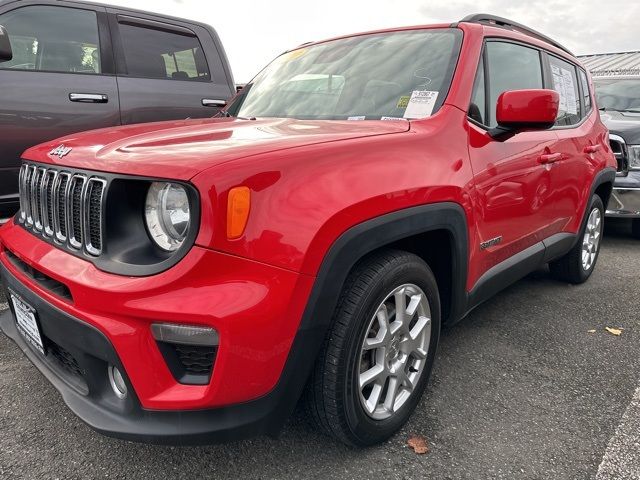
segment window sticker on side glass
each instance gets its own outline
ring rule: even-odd
[[[552,72],[554,88],[559,94],[560,98],[559,112],[576,115],[578,112],[577,98],[575,92],[573,75],[571,71],[552,65]]]
[[[423,118],[431,116],[437,100],[439,92],[436,91],[420,90],[413,91],[404,114],[404,119],[412,118],[416,119],[419,118]]]

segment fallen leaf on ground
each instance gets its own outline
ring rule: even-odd
[[[592,330],[588,330],[587,333],[596,333],[596,330],[594,329],[590,329]]]
[[[409,447],[413,449],[416,454],[425,454],[429,452],[429,448],[426,440],[424,437],[416,435],[412,435],[407,442]]]
[[[618,336],[620,336],[622,332],[622,329],[617,328],[605,327],[605,330],[613,335]]]

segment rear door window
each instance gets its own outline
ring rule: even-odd
[[[71,73],[101,74],[100,47],[96,12],[87,10],[55,6],[36,5],[23,7],[0,15],[0,24],[7,29],[12,46],[13,57],[11,61],[0,63],[0,69],[28,70]]]
[[[551,87],[559,93],[560,98],[559,113],[557,118],[556,125],[561,126],[567,126],[574,125],[580,122],[582,118],[581,109],[581,104],[576,67],[570,63],[550,55],[549,60],[551,72]]]
[[[119,28],[122,39],[127,72],[128,76],[145,78],[190,81],[210,81],[211,77],[208,65],[201,45],[197,37],[189,35],[124,23],[120,23]]]
[[[497,126],[496,115],[497,102],[500,95],[506,91],[528,89],[538,89],[543,88],[542,64],[539,50],[514,43],[494,41],[490,41],[486,43],[488,68],[488,118],[485,124],[492,128]]]

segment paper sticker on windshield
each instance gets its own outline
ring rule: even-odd
[[[381,117],[382,122],[383,121],[401,121],[405,120],[404,118],[396,117],[385,116]]]
[[[361,121],[365,120],[366,116],[350,116],[346,119],[349,121]]]
[[[400,109],[403,109],[408,107],[409,101],[411,97],[407,95],[408,96],[401,96],[397,103],[396,107]]]
[[[439,92],[435,91],[419,90],[413,91],[404,114],[404,118],[423,118],[431,116],[435,106]]]

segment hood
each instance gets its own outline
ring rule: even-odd
[[[603,111],[601,114],[601,118],[603,122],[609,129],[611,133],[621,136],[627,144],[634,145],[640,145],[640,114],[614,111]]]
[[[133,175],[152,176],[182,180],[188,180],[200,172],[214,165],[253,155],[302,146],[370,136],[406,132],[410,126],[408,121],[320,121],[285,119],[244,120],[233,118],[217,118],[153,123],[94,130],[64,137],[29,149],[24,154],[25,159],[75,168]]]

